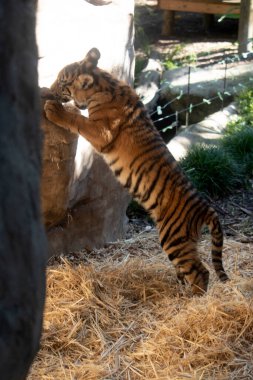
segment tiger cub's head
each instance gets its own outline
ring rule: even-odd
[[[96,74],[99,70],[97,67],[97,64],[100,57],[100,53],[98,49],[92,48],[87,54],[85,58],[82,61],[73,63],[66,66],[60,71],[55,82],[54,82],[50,88],[53,94],[59,101],[64,102],[69,101],[73,99],[76,105],[81,108],[86,105],[86,99],[90,96],[92,92],[97,91],[95,80]]]

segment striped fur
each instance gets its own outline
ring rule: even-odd
[[[119,181],[144,207],[151,215],[157,226],[162,247],[175,267],[178,277],[182,281],[186,280],[191,284],[193,293],[198,294],[207,290],[209,273],[200,260],[197,251],[196,245],[200,235],[202,226],[207,224],[212,238],[212,260],[216,273],[221,281],[226,281],[227,277],[222,264],[223,232],[217,214],[204,198],[199,195],[168,150],[159,133],[155,128],[144,107],[134,90],[124,83],[119,81],[106,72],[96,67],[100,56],[99,51],[94,48],[87,55],[84,60],[65,67],[59,74],[51,89],[57,100],[62,101],[73,99],[78,107],[88,106],[89,118],[67,112],[58,101],[46,101],[45,110],[48,119],[62,127],[84,136],[104,158]]]

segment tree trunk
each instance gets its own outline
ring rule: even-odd
[[[44,231],[41,222],[39,199],[40,158],[41,138],[39,127],[39,110],[37,78],[37,54],[35,38],[35,0],[8,0],[0,3],[0,71],[1,75],[0,94],[0,123],[1,127],[0,144],[0,235],[0,351],[0,377],[4,380],[19,380],[25,378],[31,363],[38,349],[41,331],[43,307],[44,303],[46,243]]]

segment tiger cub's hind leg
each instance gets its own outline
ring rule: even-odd
[[[169,258],[172,262],[175,267],[178,280],[184,284],[186,280],[191,286],[193,294],[197,295],[201,295],[207,291],[208,284],[209,280],[209,271],[205,267],[200,260],[198,256],[195,242],[188,241],[178,247],[168,248],[166,252]]]

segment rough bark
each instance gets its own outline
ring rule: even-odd
[[[39,199],[40,158],[41,136],[39,130],[39,114],[37,84],[37,54],[35,38],[35,1],[8,0],[0,3],[0,71],[1,75],[0,90],[0,123],[1,127],[0,142],[0,258],[1,262],[0,271],[0,378],[6,380],[19,380],[25,378],[31,363],[38,349],[41,331],[43,307],[44,303],[46,242],[40,214]]]
[[[43,156],[43,164],[41,186],[41,198],[43,218],[45,224],[48,229],[63,220],[66,215],[67,210],[69,206],[69,188],[74,168],[74,162],[78,138],[78,136],[67,131],[53,124],[47,120],[44,114],[44,100],[41,101],[41,126],[44,133]],[[73,112],[79,111],[73,106]]]

